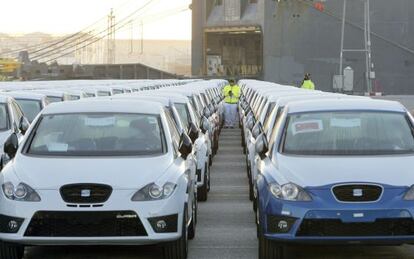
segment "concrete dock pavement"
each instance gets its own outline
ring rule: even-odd
[[[219,151],[215,158],[211,171],[211,189],[207,203],[199,203],[199,214],[196,239],[190,242],[189,259],[213,259],[228,258],[249,259],[257,257],[258,242],[256,236],[256,227],[254,223],[254,214],[252,210],[252,206],[248,196],[248,184],[245,161],[240,143],[240,129],[224,129],[220,137],[220,146]]]

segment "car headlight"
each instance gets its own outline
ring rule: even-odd
[[[2,185],[3,192],[7,199],[18,201],[33,202],[38,202],[42,200],[35,190],[26,184],[24,183],[20,183],[15,187],[10,181]]]
[[[405,193],[407,194],[405,194],[403,199],[409,201],[414,201],[414,186],[410,186],[412,187]]]
[[[283,185],[279,185],[275,183],[271,183],[273,184],[269,184],[269,189],[272,194],[277,198],[284,200],[293,201],[312,201],[312,199],[308,193],[300,187],[297,185],[292,183],[288,183]]]
[[[135,193],[131,199],[133,201],[150,201],[166,199],[172,195],[176,187],[176,184],[168,182],[161,187],[154,183],[147,185],[137,192]]]

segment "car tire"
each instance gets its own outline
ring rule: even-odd
[[[253,203],[253,209],[255,213],[258,209],[258,198],[255,198],[254,195],[254,186],[251,187],[252,191],[253,199],[252,197]]]
[[[193,202],[192,215],[192,217],[191,222],[188,228],[188,239],[190,239],[190,240],[194,239],[196,231],[197,212],[197,207],[195,199]]]
[[[22,259],[24,254],[24,247],[20,245],[17,245],[5,243],[0,241],[0,258],[3,259]]]
[[[249,200],[253,202],[253,204],[255,203],[254,196],[253,187],[250,180],[249,181]]]
[[[251,170],[249,165],[247,155],[245,158],[246,167],[246,171],[248,179],[250,180],[251,178],[250,179],[251,174]]]
[[[282,259],[286,258],[284,254],[285,247],[271,240],[266,239],[262,233],[259,238],[259,259]]]
[[[209,192],[211,188],[211,173],[210,168],[206,162],[205,164],[205,168],[206,172],[204,173],[206,173],[208,177],[207,178],[207,191]]]
[[[198,197],[198,201],[207,201],[207,193],[208,195],[207,184],[208,184],[207,181],[208,181],[207,178],[207,174],[204,174],[204,182],[203,180],[204,184],[200,187],[198,187],[197,191]]]
[[[187,209],[185,209],[184,212],[182,228],[182,233],[181,237],[177,240],[168,243],[164,245],[163,251],[164,253],[164,259],[186,259],[188,254],[188,233],[187,220],[188,216],[187,213]]]

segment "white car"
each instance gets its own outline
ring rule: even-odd
[[[33,90],[34,93],[40,93],[46,95],[49,102],[50,103],[60,102],[74,100],[68,93],[66,93],[59,91],[53,90],[41,89],[39,90]]]
[[[21,141],[24,135],[28,129],[30,125],[21,108],[18,104],[12,97],[0,95],[0,146],[1,154],[0,170],[3,164],[7,163],[8,157],[3,155],[3,145],[8,138],[11,134],[15,134],[18,140]]]
[[[209,162],[211,159],[209,152],[211,145],[208,134],[206,134],[209,128],[209,121],[205,118],[199,118],[193,108],[188,98],[183,95],[164,92],[164,91],[155,90],[153,91],[146,91],[138,96],[160,96],[168,99],[174,107],[183,127],[188,133],[194,144],[194,151],[197,163],[196,171],[197,173],[197,188],[198,186],[197,196],[199,201],[206,201],[208,197],[208,192],[210,189],[210,167]]]
[[[185,134],[179,134],[171,117],[161,104],[155,102],[124,100],[96,100],[90,101],[66,102],[48,105],[34,122],[20,145],[16,140],[16,135],[12,134],[6,143],[4,150],[13,158],[3,170],[0,176],[0,183],[2,190],[0,197],[0,216],[3,223],[0,227],[0,254],[9,259],[21,259],[25,245],[125,245],[164,244],[165,258],[186,258],[188,239],[194,236],[195,227],[194,192],[191,187],[196,185],[189,180],[186,158],[192,151],[191,139]]]
[[[46,95],[38,93],[35,93],[31,91],[22,91],[18,92],[6,92],[2,94],[7,95],[13,97],[16,102],[18,103],[22,110],[24,114],[29,121],[31,123],[35,118],[41,111],[41,110],[49,104],[49,102]]]

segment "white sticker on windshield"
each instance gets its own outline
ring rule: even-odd
[[[318,132],[323,130],[323,124],[321,120],[310,120],[306,121],[302,121],[293,123],[292,132],[293,136],[294,135],[302,133]]]
[[[91,117],[86,117],[84,121],[85,125],[87,126],[102,127],[107,126],[111,126],[115,125],[116,119],[115,117],[95,117],[97,118]]]
[[[48,143],[47,146],[49,152],[67,152],[68,148],[68,144],[64,143],[59,143],[55,142],[53,143]]]
[[[152,117],[148,117],[148,119],[149,123],[154,124],[158,124],[157,118]]]
[[[352,119],[344,118],[332,118],[330,121],[330,127],[349,128],[361,127],[361,119],[357,118],[350,118]]]

